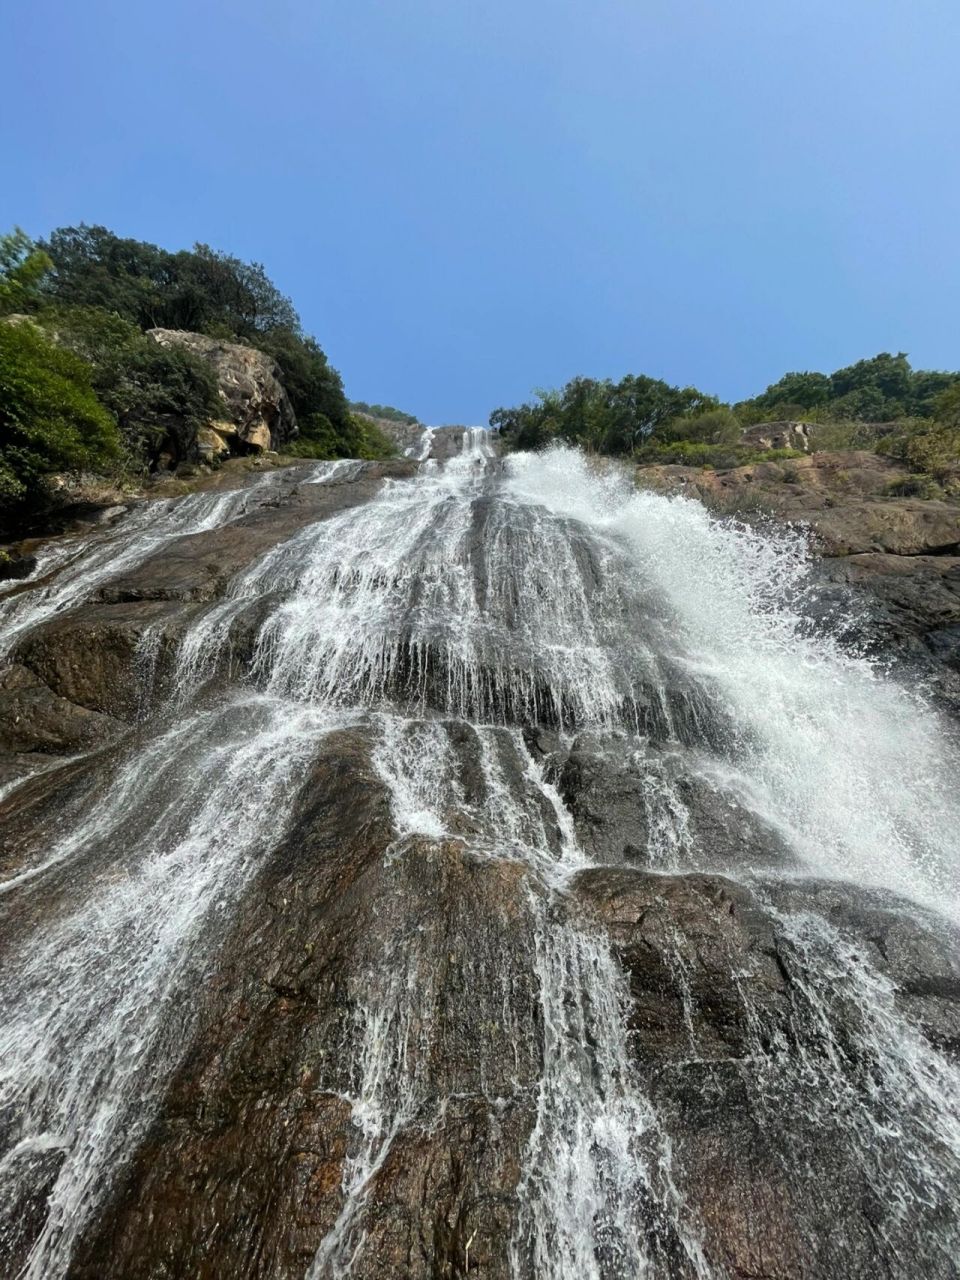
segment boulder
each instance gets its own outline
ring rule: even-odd
[[[148,331],[148,336],[162,346],[184,348],[208,362],[215,372],[224,406],[223,420],[210,423],[209,430],[218,436],[225,437],[238,452],[260,451],[275,447],[298,435],[295,413],[282,383],[279,367],[270,356],[245,344],[226,341],[187,331],[156,328]],[[213,446],[208,437],[201,441],[198,436],[197,446],[202,451]]]

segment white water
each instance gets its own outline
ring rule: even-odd
[[[555,724],[567,745],[579,731],[627,733],[624,749],[642,760],[648,722],[677,737],[716,730],[703,770],[780,829],[806,873],[893,891],[946,914],[957,912],[958,754],[924,704],[805,624],[802,607],[807,572],[802,543],[720,523],[692,502],[635,493],[617,473],[597,474],[572,451],[509,458],[498,476],[486,433],[473,431],[448,465],[425,464],[417,480],[388,482],[373,501],[305,528],[248,568],[184,638],[176,684],[183,715],[122,765],[108,791],[38,862],[1,886],[15,903],[21,894],[62,893],[66,906],[42,936],[26,935],[7,957],[0,983],[0,1100],[16,1117],[16,1140],[0,1167],[11,1195],[37,1179],[38,1153],[61,1153],[44,1227],[21,1275],[38,1280],[65,1274],[72,1248],[147,1128],[190,1025],[180,1005],[244,890],[276,843],[307,764],[325,735],[345,717],[375,730],[374,767],[392,797],[397,838],[388,857],[403,858],[407,840],[461,838],[477,856],[520,862],[530,877],[529,916],[540,1008],[542,1071],[520,1177],[511,1260],[517,1277],[599,1280],[668,1275],[670,1249],[696,1277],[715,1275],[702,1250],[700,1225],[675,1177],[670,1135],[627,1052],[625,981],[604,938],[565,908],[571,878],[589,864],[558,791],[524,741],[519,723]],[[876,1167],[877,1187],[903,1198],[955,1188],[960,1155],[956,1074],[896,1007],[887,981],[825,921],[783,914],[783,927],[810,971],[800,1045],[772,1047],[757,1028],[758,1108],[766,1070],[795,1085],[848,1093],[844,1139],[867,1150],[898,1115],[904,1124],[902,1177]],[[351,1105],[355,1133],[342,1173],[342,1210],[308,1271],[310,1280],[348,1274],[362,1256],[370,1190],[397,1136],[422,1124],[426,1094],[413,1037],[429,1034],[430,978],[398,954],[356,1003]],[[91,546],[42,596],[23,593],[5,618],[10,639],[87,597],[107,578],[147,558],[163,541],[235,517],[250,500],[229,494],[117,530]],[[646,792],[652,864],[669,871],[696,858],[684,803],[665,768],[651,768]],[[236,619],[267,601],[247,686],[213,711],[191,703],[221,666]],[[853,1074],[837,1049],[835,986],[863,1011],[862,1041],[876,1067],[869,1079]],[[483,786],[466,776],[466,739]],[[349,462],[314,478],[348,477]],[[684,999],[693,1050],[695,1009]],[[679,704],[672,688],[679,673],[687,691]],[[63,877],[83,865],[75,892]]]
[[[106,530],[89,535],[52,541],[41,553],[33,578],[42,580],[32,591],[12,591],[0,597],[0,659],[9,652],[19,639],[34,628],[90,599],[102,585],[142,564],[166,544],[180,538],[213,530],[277,499],[280,489],[303,476],[279,470],[267,471],[252,484],[224,492],[202,492],[175,499],[145,501]],[[342,463],[316,463],[306,480],[317,484],[335,476]]]
[[[572,516],[627,550],[632,570],[665,601],[684,669],[711,686],[738,730],[732,758],[738,770],[749,777],[755,804],[778,818],[811,873],[890,889],[958,918],[960,861],[960,753],[919,697],[883,677],[874,665],[843,650],[827,636],[811,632],[799,608],[809,581],[805,549],[799,535],[777,537],[715,520],[698,502],[633,491],[617,472],[595,476],[579,454],[558,449],[545,457],[522,455],[508,460],[507,492],[520,501],[538,503],[562,517]]]

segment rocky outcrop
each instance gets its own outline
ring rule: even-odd
[[[790,449],[802,452],[810,452],[809,424],[797,421],[771,421],[756,424],[744,430],[741,437],[742,443],[760,449],[770,450],[775,449]]]
[[[219,393],[224,403],[223,416],[198,433],[196,447],[202,457],[215,458],[230,452],[244,452],[275,449],[298,434],[295,413],[281,381],[279,367],[269,355],[244,344],[225,341],[186,331],[154,328],[147,334],[162,346],[184,348],[210,364],[217,377]]]
[[[909,478],[897,464],[881,456],[863,451],[843,451],[717,470],[677,466],[640,467],[638,477],[639,484],[659,491],[688,493],[722,514],[745,515],[768,514],[810,527],[821,555],[840,556],[877,552],[899,555],[946,554],[960,551],[960,502],[903,496]]]

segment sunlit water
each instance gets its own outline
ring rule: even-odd
[[[109,787],[33,864],[0,885],[0,906],[74,885],[61,914],[15,944],[0,974],[0,1108],[12,1119],[0,1180],[9,1214],[0,1237],[14,1251],[24,1197],[47,1195],[46,1221],[20,1275],[38,1280],[64,1275],[75,1245],[149,1126],[190,1031],[189,992],[246,890],[280,839],[309,762],[332,729],[361,723],[374,733],[373,767],[391,795],[396,839],[386,856],[401,859],[410,840],[456,837],[481,856],[519,861],[530,872],[529,923],[540,1009],[542,1071],[519,1181],[511,1263],[516,1276],[569,1280],[717,1274],[703,1253],[701,1228],[675,1173],[671,1136],[626,1050],[627,984],[603,936],[562,909],[572,877],[591,864],[554,784],[520,730],[546,724],[567,744],[587,731],[641,761],[650,735],[674,747],[778,832],[793,854],[790,877],[814,875],[902,895],[922,908],[957,918],[957,750],[928,706],[808,623],[809,570],[803,540],[719,522],[694,502],[636,493],[617,470],[598,471],[569,449],[496,461],[486,432],[466,431],[461,454],[444,465],[428,460],[429,434],[416,478],[386,482],[371,502],[305,527],[234,578],[225,596],[194,621],[181,642],[163,724],[118,769]],[[791,1093],[834,1100],[824,1130],[863,1154],[880,1193],[899,1203],[957,1192],[960,1143],[957,1072],[896,1009],[889,982],[833,926],[806,911],[780,914],[796,962],[799,1046],[778,1045],[756,1012],[754,1099],[758,1112]],[[351,1039],[353,1142],[342,1171],[342,1210],[307,1272],[312,1280],[362,1268],[369,1189],[399,1133],[423,1123],[428,1094],[412,1039],[430,1025],[431,978],[399,955],[358,1002]],[[0,603],[4,644],[87,599],[112,575],[150,558],[166,541],[240,518],[278,482],[266,476],[258,487],[144,508],[104,537],[90,539],[49,583]],[[695,870],[701,857],[668,768],[651,764],[645,790],[652,866]],[[203,693],[229,664],[231,629],[254,608],[262,619],[246,676],[211,708]],[[837,1049],[838,993],[855,1010],[866,1076]],[[464,739],[483,783],[477,799],[464,772]],[[308,483],[349,475],[350,463],[317,467]],[[727,873],[754,882],[758,868],[731,865]],[[695,1008],[686,1008],[695,1052]]]

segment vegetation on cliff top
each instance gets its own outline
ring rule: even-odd
[[[293,304],[268,278],[263,267],[201,245],[174,253],[145,242],[118,237],[104,227],[60,227],[37,245],[19,229],[0,238],[0,496],[7,502],[35,502],[43,495],[44,477],[55,471],[113,468],[140,474],[155,462],[172,419],[193,429],[218,416],[221,406],[215,376],[204,359],[182,348],[160,346],[145,334],[151,327],[184,329],[257,347],[275,360],[299,423],[300,437],[289,451],[308,457],[386,456],[393,448],[376,426],[351,412],[341,380],[315,338],[305,333]]]
[[[730,405],[694,387],[677,387],[644,375],[628,375],[617,382],[576,377],[559,390],[537,391],[535,400],[516,407],[495,409],[489,421],[513,448],[537,448],[558,439],[596,452],[633,457],[638,462],[727,467],[787,456],[790,451],[765,449],[742,439],[745,428],[767,420],[808,422],[815,448],[869,448],[901,460],[909,469],[939,479],[960,465],[960,373],[913,371],[905,354],[881,354],[830,374],[789,373],[756,398]]]

